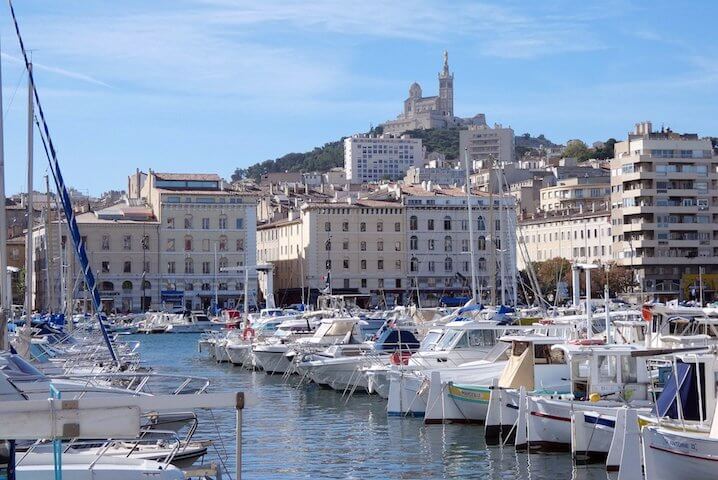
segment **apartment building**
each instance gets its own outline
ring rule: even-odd
[[[217,301],[220,307],[235,307],[244,297],[244,267],[249,265],[249,292],[251,302],[256,300],[256,234],[256,196],[247,193],[225,189],[223,181],[215,174],[144,173],[139,171],[128,178],[128,197],[115,205],[93,212],[87,212],[76,217],[96,279],[105,311],[127,312],[180,307],[191,309],[206,309]],[[77,280],[80,272],[74,257],[67,248],[66,227],[62,226],[62,237],[55,222],[47,228],[43,225],[36,227],[34,233],[38,253],[36,259],[36,307],[57,309],[60,296],[59,257],[64,256],[69,266],[64,273],[75,304],[90,308],[89,299]]]
[[[479,170],[489,168],[492,163],[495,165],[505,165],[514,161],[514,131],[509,127],[503,127],[499,124],[495,124],[493,128],[485,125],[470,125],[467,130],[460,130],[460,159],[463,163],[464,157],[464,152],[468,151],[469,162],[472,170]]]
[[[613,233],[613,256],[618,263],[633,269],[641,291],[648,297],[671,298],[688,296],[701,267],[709,280],[718,274],[718,236],[715,225],[718,220],[718,197],[715,192],[718,187],[718,162],[709,138],[700,138],[695,134],[679,134],[668,129],[653,131],[650,121],[637,124],[626,140],[615,145],[615,156],[611,162],[611,218]],[[704,297],[712,298],[715,292],[709,289]]]
[[[278,303],[285,304],[304,300],[312,301],[320,291],[362,295],[366,303],[372,305],[393,305],[417,299],[423,306],[436,305],[442,296],[463,296],[468,294],[471,282],[469,227],[465,190],[455,187],[433,186],[428,182],[422,185],[390,186],[383,190],[367,194],[365,198],[350,198],[332,202],[324,200],[305,203],[286,219],[258,226],[258,260],[274,264]],[[500,300],[502,271],[509,301],[515,288],[515,203],[513,197],[500,198],[477,192],[472,197],[476,251],[476,270],[478,282],[486,302],[493,296]],[[491,238],[495,238],[496,249],[492,249]],[[499,267],[503,258],[505,271]],[[489,199],[494,199],[493,212]]]
[[[554,186],[543,187],[540,191],[540,208],[545,211],[588,210],[597,208],[606,209],[611,190],[609,175],[603,177],[586,177],[580,176],[558,180]]]
[[[543,261],[559,257],[575,262],[584,263],[606,263],[612,259],[612,241],[610,217],[610,211],[606,209],[592,211],[546,211],[529,216],[519,222],[519,231],[517,239],[522,245],[517,245],[517,263],[520,270],[524,270],[528,261]]]
[[[404,135],[397,137],[389,135],[355,135],[344,140],[344,161],[346,176],[346,180],[350,183],[374,182],[384,180],[397,180],[403,178],[410,167],[421,164],[424,157],[424,152],[421,139],[414,139]]]

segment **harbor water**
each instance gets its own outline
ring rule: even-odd
[[[586,467],[573,465],[569,454],[545,455],[518,453],[512,448],[485,447],[482,427],[470,425],[424,425],[422,419],[386,417],[386,402],[378,396],[357,394],[348,399],[339,393],[312,385],[297,387],[298,377],[287,379],[216,362],[197,352],[198,335],[138,335],[126,337],[140,341],[143,361],[160,372],[207,377],[211,382],[210,391],[241,391],[246,393],[247,403],[243,418],[243,479],[291,478],[422,479],[508,479],[557,480],[566,479],[587,480],[611,478],[602,466]],[[234,479],[234,432],[235,416],[232,410],[217,410],[213,412],[201,412],[201,421],[195,438],[222,438],[204,461],[220,463],[226,457],[226,467]]]

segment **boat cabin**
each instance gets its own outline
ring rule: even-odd
[[[569,365],[570,385],[570,390],[577,400],[587,400],[591,394],[598,393],[602,398],[610,396],[619,396],[626,400],[648,400],[650,379],[646,362],[646,357],[636,357],[631,354],[644,348],[637,345],[600,345],[573,343],[555,345],[550,349],[562,351]],[[582,340],[581,343],[591,343],[591,341]]]
[[[529,391],[539,390],[548,391],[562,391],[567,387],[566,380],[569,374],[569,368],[563,351],[559,349],[552,349],[551,347],[565,342],[565,338],[530,334],[525,335],[509,335],[501,337],[500,341],[510,344],[508,361],[499,379],[499,386],[503,388],[518,388],[523,386]]]

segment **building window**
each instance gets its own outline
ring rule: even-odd
[[[383,270],[384,268],[384,261],[383,259],[379,259],[377,262],[377,266],[378,270]]]
[[[468,230],[468,220],[461,220],[461,229],[464,231]]]
[[[418,220],[417,216],[411,216],[410,219],[410,230],[412,230],[413,231],[418,229]]]
[[[349,269],[349,259],[343,259],[343,268],[345,269]]]
[[[168,264],[167,269],[167,273],[170,274],[175,274],[176,270],[176,266],[174,261],[169,261]]]
[[[185,236],[184,242],[185,244],[185,251],[192,251],[193,249],[193,241],[191,236]]]
[[[131,273],[132,270],[131,267],[132,262],[130,261],[124,261],[123,268],[123,273]]]
[[[366,251],[366,249],[367,245],[365,241],[361,241],[363,242],[360,242],[360,250],[362,251]]]
[[[395,232],[400,232],[401,230],[401,223],[399,222],[395,222]]]
[[[324,230],[327,232],[330,232],[331,230],[331,223],[329,222],[325,222],[324,226]]]
[[[396,243],[395,241],[395,251],[401,251],[401,242],[397,241]]]
[[[427,246],[428,250],[432,251],[435,250],[435,240],[433,239],[429,239],[427,242]]]
[[[202,229],[205,230],[209,230],[210,228],[210,219],[208,218],[202,218]]]
[[[104,235],[102,236],[101,245],[101,249],[107,252],[110,248],[110,239],[109,235]]]
[[[202,250],[206,252],[209,252],[210,250],[210,240],[208,239],[203,239],[202,242]]]
[[[428,271],[430,272],[434,272],[435,270],[435,262],[433,261],[429,261],[428,264]]]
[[[343,279],[343,288],[348,289],[350,288],[350,280],[348,279]]]
[[[243,223],[243,218],[237,218],[236,221],[236,229],[239,230],[243,229],[244,227]]]
[[[395,279],[395,288],[400,289],[398,288],[402,288],[402,283],[401,279]]]
[[[462,253],[468,253],[469,251],[469,240],[467,239],[462,239]]]
[[[218,262],[218,268],[220,272],[225,271],[228,266],[228,259],[225,257],[221,257]]]
[[[366,232],[366,224],[365,222],[361,222],[360,225],[360,231],[362,232]]]
[[[166,249],[168,252],[172,252],[175,251],[175,239],[169,238],[171,239],[167,239]]]
[[[331,241],[329,238],[325,243],[325,250],[327,251],[331,251]]]
[[[186,258],[184,262],[184,273],[187,274],[193,274],[194,272],[193,262],[192,258]]]
[[[479,215],[477,219],[477,229],[480,230],[484,230],[486,229],[485,224],[483,217],[483,216]]]
[[[192,223],[192,215],[186,215],[184,219],[184,228],[187,229],[191,229],[193,228]]]
[[[210,291],[211,289],[211,285],[208,283],[203,283],[201,287],[201,290],[206,291]]]
[[[478,241],[478,249],[481,250],[485,250],[486,248],[486,240],[484,236],[479,236]]]
[[[367,280],[368,279],[365,278],[361,279],[361,288],[367,288]]]
[[[349,241],[348,239],[344,239],[342,244],[343,250],[349,250]]]
[[[378,240],[380,241],[377,241],[377,251],[383,251],[384,249],[384,242],[382,240]]]
[[[127,280],[122,282],[122,290],[125,292],[131,292],[133,287],[133,285],[131,281],[130,281]]]
[[[348,232],[349,230],[349,223],[345,221],[342,224],[342,231],[344,232]]]
[[[451,230],[451,217],[449,216],[445,216],[444,219],[444,230],[449,231],[447,230]]]
[[[395,269],[397,270],[401,270],[401,260],[395,260]]]
[[[485,271],[486,267],[486,261],[484,258],[480,258],[478,261],[478,269],[481,271]]]
[[[384,280],[383,278],[379,278],[378,281],[378,287],[379,289],[383,289],[384,287]]]
[[[143,250],[149,250],[149,242],[150,240],[148,235],[143,235],[141,242],[141,246]]]
[[[367,263],[366,259],[361,259],[360,262],[360,266],[361,270],[366,270],[367,264]]]
[[[414,236],[413,236],[411,237],[410,238],[410,250],[417,250],[418,248],[418,237]]]
[[[104,273],[110,273],[110,262],[108,261],[103,261],[101,264],[101,272]]]
[[[243,252],[244,250],[244,239],[237,239],[236,242],[236,250],[239,252]]]
[[[219,244],[218,249],[223,252],[227,251],[228,247],[228,240],[226,236],[222,235],[219,239]]]
[[[444,248],[445,252],[451,252],[452,250],[452,239],[450,236],[446,236],[444,240]]]
[[[174,229],[175,227],[175,225],[174,218],[170,217],[168,218],[167,219],[167,229]]]
[[[144,261],[143,269],[143,273],[150,273],[150,261],[146,261],[148,260]]]
[[[202,273],[205,274],[210,274],[211,272],[210,262],[206,261],[202,263]]]
[[[227,230],[227,219],[226,215],[220,215],[219,220],[219,229],[225,230],[226,228]]]
[[[434,230],[434,219],[428,219],[427,224],[428,230]]]
[[[185,291],[192,291],[194,290],[194,286],[193,283],[189,282],[191,283],[186,283],[184,287]]]
[[[325,266],[327,270],[331,270],[332,264],[331,260],[329,259],[325,261]]]
[[[382,232],[383,230],[383,222],[378,222],[377,225],[377,232]]]
[[[445,260],[444,264],[444,268],[446,272],[451,272],[453,269],[453,261],[451,257],[447,257]]]
[[[413,272],[417,272],[418,270],[418,260],[416,257],[412,257],[410,261],[410,271]]]
[[[129,235],[125,235],[124,237],[123,235],[123,249],[126,250],[131,250],[132,248],[132,243],[131,238],[133,238]]]

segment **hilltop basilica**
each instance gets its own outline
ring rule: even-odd
[[[448,62],[448,51],[443,54],[444,61],[442,71],[438,74],[439,86],[439,96],[423,97],[421,86],[415,82],[409,87],[409,96],[404,102],[404,111],[394,120],[388,121],[382,125],[385,134],[399,135],[409,130],[437,128],[442,129],[465,125],[486,125],[484,114],[479,114],[472,118],[465,119],[454,116],[454,90],[453,85],[454,75],[450,72]]]

